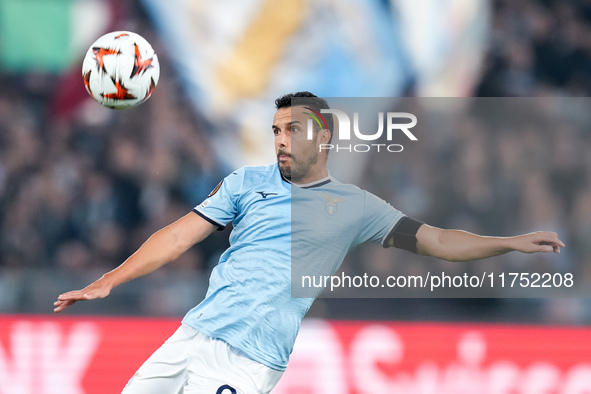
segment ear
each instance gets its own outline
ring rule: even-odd
[[[331,132],[327,129],[323,129],[319,132],[323,133],[321,135],[321,143],[326,144],[330,141],[331,136]]]

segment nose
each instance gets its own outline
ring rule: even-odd
[[[276,142],[279,147],[287,147],[289,144],[289,137],[286,132],[282,131],[280,131],[276,136]]]

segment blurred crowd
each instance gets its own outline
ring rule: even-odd
[[[545,95],[588,96],[591,91],[591,25],[591,3],[585,0],[493,0],[492,5],[492,18],[490,42],[481,81],[475,92],[477,96],[536,96]]]
[[[123,112],[108,110],[85,98],[68,114],[56,111],[55,92],[61,80],[53,75],[30,73],[18,75],[0,75],[0,299],[0,312],[49,313],[58,293],[82,287],[118,265],[155,231],[185,214],[202,201],[225,174],[209,145],[207,135],[212,128],[189,106],[173,74],[161,77],[157,93],[139,108]],[[482,108],[471,108],[469,116],[446,116],[428,121],[433,138],[422,138],[410,154],[373,155],[360,184],[411,216],[440,227],[459,228],[490,235],[510,235],[537,230],[556,230],[568,246],[559,257],[506,255],[495,259],[496,269],[521,270],[533,261],[555,272],[574,272],[582,281],[591,282],[591,163],[591,137],[587,98],[551,103],[552,113],[543,101],[519,113],[540,115],[517,124],[503,122],[502,102],[482,102]],[[591,8],[586,1],[494,0],[492,31],[482,77],[473,94],[477,96],[589,96],[591,90]],[[229,230],[217,232],[177,260],[153,274],[117,288],[108,299],[72,309],[72,313],[181,315],[203,298],[207,287],[208,274],[227,245]],[[342,318],[443,318],[519,320],[578,323],[591,321],[578,300],[375,300],[371,302],[325,299],[316,304],[311,314]],[[422,272],[436,264],[452,272],[464,268],[374,246],[357,250],[345,261],[345,267],[357,266],[354,270],[382,275]],[[169,61],[148,24],[138,31],[155,44],[162,65]],[[510,106],[529,106],[529,101],[508,102]],[[385,182],[382,169],[389,168]]]

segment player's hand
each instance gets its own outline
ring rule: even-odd
[[[58,313],[70,306],[74,304],[78,301],[89,300],[100,298],[104,298],[109,295],[111,288],[100,280],[99,280],[80,290],[71,291],[58,296],[58,300],[54,304],[54,312]]]
[[[540,231],[519,236],[513,238],[513,249],[526,253],[530,253],[543,252],[547,253],[552,252],[560,254],[560,248],[565,247],[565,244],[559,239],[557,234],[553,232],[547,232]]]

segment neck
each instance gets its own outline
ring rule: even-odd
[[[314,169],[310,169],[312,170],[304,177],[296,180],[292,179],[291,183],[298,185],[309,184],[325,178],[329,176],[329,171],[325,166]]]

